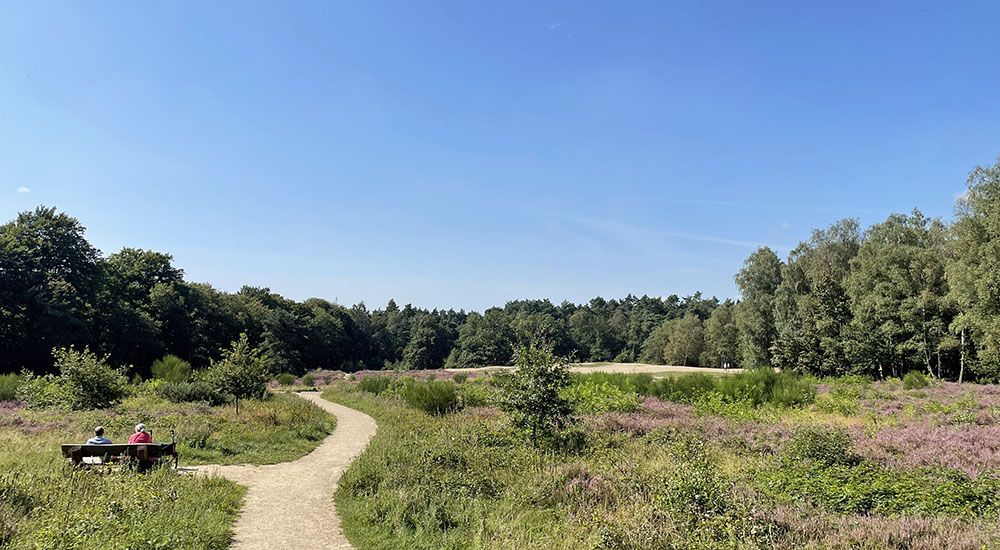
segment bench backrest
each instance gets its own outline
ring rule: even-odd
[[[157,458],[165,456],[176,456],[176,443],[152,443],[148,444],[105,444],[101,445],[95,444],[64,444],[60,446],[63,456],[77,462],[86,457],[110,457]]]

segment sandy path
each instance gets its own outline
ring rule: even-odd
[[[339,518],[334,508],[333,493],[342,474],[353,460],[362,452],[376,432],[377,426],[372,418],[358,411],[321,399],[318,392],[304,392],[296,394],[337,416],[337,424],[334,432],[309,454],[295,461],[271,465],[198,466],[195,470],[209,474],[218,474],[248,487],[245,502],[235,526],[233,548],[242,550],[273,549],[286,550],[352,548],[342,531]]]
[[[673,373],[677,374],[688,373],[729,374],[741,372],[743,370],[735,368],[726,370],[719,368],[694,367],[658,365],[639,363],[582,363],[570,365],[569,371],[583,373],[594,372],[627,373],[631,374],[638,373],[661,374]],[[452,369],[447,372],[480,372],[484,371],[514,369],[510,366],[493,366],[485,367],[458,369]]]

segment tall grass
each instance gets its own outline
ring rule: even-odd
[[[16,399],[17,391],[22,383],[22,379],[19,375],[11,373],[13,374],[0,374],[0,401],[12,401]]]
[[[682,403],[695,403],[715,393],[725,402],[749,404],[755,406],[770,404],[784,407],[801,405],[812,402],[816,395],[816,385],[811,379],[790,373],[776,372],[771,369],[750,369],[739,373],[723,376],[714,376],[700,373],[671,376],[655,379],[647,374],[599,373],[574,375],[574,380],[577,384],[584,382],[612,386],[626,392],[654,396],[661,399]]]

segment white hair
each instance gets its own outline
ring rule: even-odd
[[[145,432],[146,428],[144,424],[140,423],[135,426],[135,431],[138,432]]]

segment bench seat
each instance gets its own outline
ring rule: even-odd
[[[166,457],[172,458],[176,466],[178,458],[176,443],[115,444],[61,444],[62,455],[72,461],[74,465],[80,465],[85,463],[84,458],[98,458],[102,463],[119,461],[126,458],[134,459],[142,463],[151,463]]]

